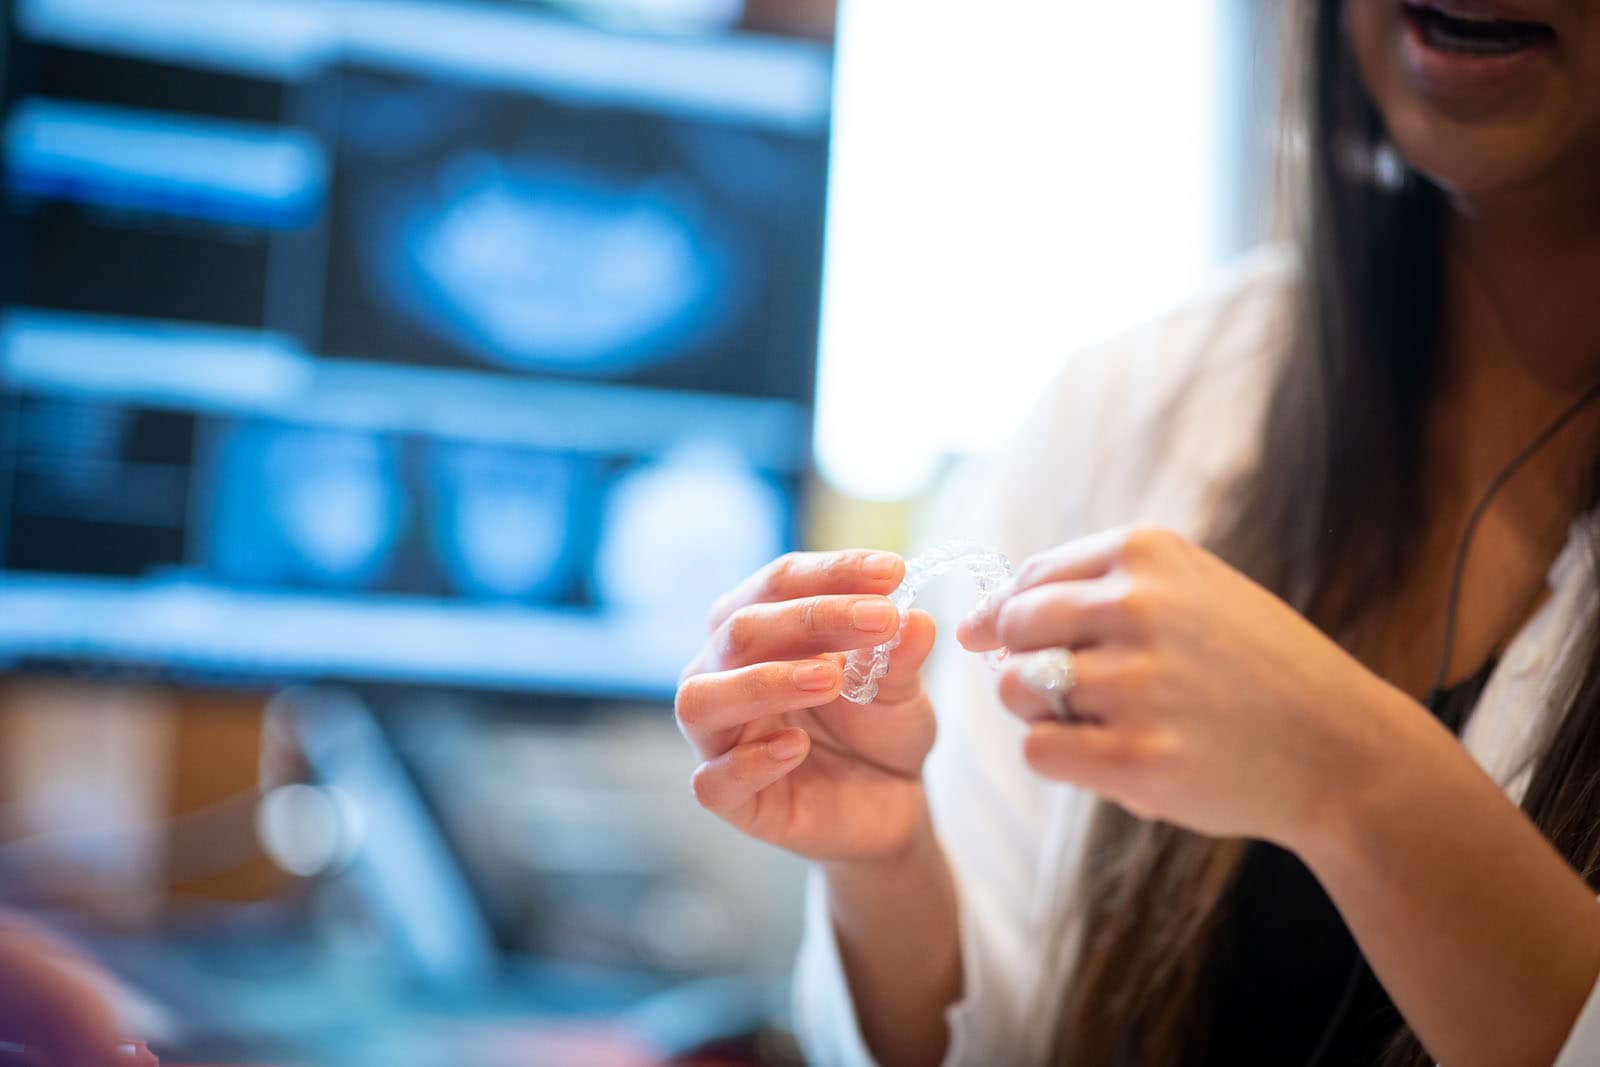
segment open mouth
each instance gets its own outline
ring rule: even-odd
[[[1552,28],[1542,23],[1499,18],[1495,16],[1462,12],[1457,5],[1449,5],[1457,10],[1447,11],[1431,2],[1405,2],[1406,17],[1424,44],[1441,52],[1470,56],[1504,56],[1554,44],[1555,34]]]

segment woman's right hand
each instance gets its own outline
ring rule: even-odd
[[[891,640],[899,627],[899,612],[886,597],[904,577],[904,561],[885,552],[797,553],[782,557],[721,598],[712,610],[708,640],[682,676],[676,699],[677,723],[702,760],[692,780],[699,803],[745,833],[812,860],[827,862],[889,858],[903,853],[928,823],[920,770],[935,738],[934,716],[918,672],[934,642],[934,620],[924,612],[910,612],[875,702],[862,707],[841,698],[844,653]]]

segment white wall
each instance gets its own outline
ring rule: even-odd
[[[842,0],[816,457],[825,480],[852,496],[892,500],[917,493],[946,456],[991,447],[1003,439],[1038,384],[1067,352],[1167,306],[1195,284],[1231,245],[1236,209],[1223,186],[1229,173],[1226,57],[1229,0],[1145,0],[1139,4],[1081,0]]]

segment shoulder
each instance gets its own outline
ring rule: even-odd
[[[1188,530],[1197,526],[1207,493],[1218,480],[1251,459],[1275,371],[1285,352],[1293,313],[1294,257],[1286,247],[1270,246],[1249,253],[1219,273],[1198,294],[1168,312],[1067,358],[1034,400],[1005,449],[967,472],[963,491],[970,533],[1020,557],[1079,534],[1129,522],[1157,522]]]

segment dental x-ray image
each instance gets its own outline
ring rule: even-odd
[[[580,593],[574,574],[591,549],[597,490],[593,462],[542,452],[439,439],[407,438],[364,431],[295,425],[256,418],[207,428],[206,492],[198,506],[207,515],[203,569],[212,579],[262,588],[401,594],[462,601],[572,604]]]
[[[368,434],[263,421],[244,421],[221,429],[213,446],[207,569],[230,581],[262,586],[306,586],[350,590],[372,587],[390,575],[394,553],[407,513],[396,441]]]
[[[594,494],[592,481],[576,460],[545,453],[491,448],[469,443],[429,442],[425,459],[429,525],[436,562],[456,594],[489,601],[558,600],[567,592],[575,567],[590,542],[586,532],[593,509],[587,502]]]
[[[341,69],[338,90],[317,96],[334,159],[327,286],[319,348],[331,355],[811,401],[827,156],[825,126],[802,131],[733,118],[679,115],[409,78],[405,75]]]
[[[551,160],[516,165],[467,151],[449,162],[433,181],[432,197],[406,185],[391,187],[366,200],[360,208],[364,274],[398,314],[424,330],[506,369],[561,372],[610,377],[642,369],[698,337],[714,337],[744,307],[739,249],[685,190],[664,181],[652,186],[605,180]]]

